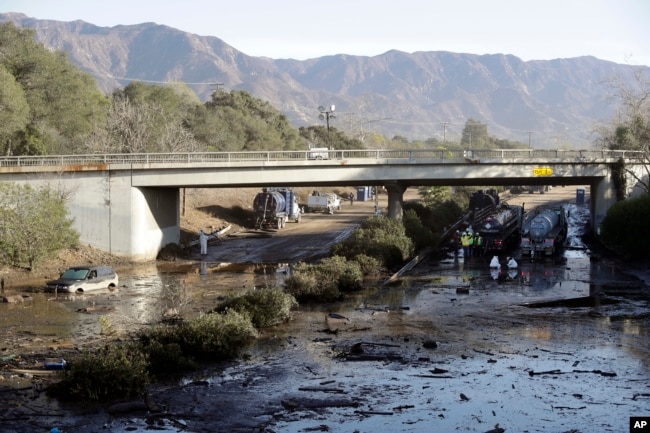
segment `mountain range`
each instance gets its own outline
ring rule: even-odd
[[[217,37],[197,35],[154,23],[100,27],[80,20],[69,22],[35,19],[19,13],[2,13],[0,23],[11,22],[20,27],[33,28],[38,41],[51,49],[66,52],[73,63],[94,76],[100,89],[108,94],[134,80],[152,83],[184,82],[205,102],[215,90],[245,90],[257,98],[268,101],[288,118],[294,126],[325,125],[321,111],[327,111],[332,126],[363,138],[373,132],[412,139],[438,138],[442,141],[459,141],[463,127],[469,119],[486,124],[491,136],[527,143],[536,148],[589,148],[593,146],[597,125],[611,122],[617,108],[612,97],[616,92],[610,84],[613,79],[631,83],[634,72],[641,67],[614,63],[589,56],[564,59],[524,61],[514,55],[500,54],[480,55],[440,51],[407,53],[394,50],[375,56],[332,55],[305,60],[282,59],[248,56]]]

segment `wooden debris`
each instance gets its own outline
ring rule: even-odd
[[[338,388],[318,387],[301,387],[300,386],[299,391],[309,391],[316,392],[335,393],[342,394],[346,393],[346,391],[342,389]]]
[[[552,308],[559,307],[574,308],[593,307],[601,305],[620,304],[620,300],[607,297],[603,295],[591,295],[591,296],[545,301],[536,302],[522,305],[529,308]]]
[[[546,375],[556,375],[578,373],[589,373],[598,374],[605,377],[615,377],[618,375],[614,372],[606,372],[599,370],[575,370],[564,372],[560,370],[551,370],[536,372],[530,369],[529,376]]]
[[[289,410],[315,409],[333,407],[352,407],[354,408],[359,407],[359,403],[352,400],[335,399],[331,400],[315,399],[289,399],[287,400],[282,400],[281,403],[284,408]]]
[[[389,416],[394,414],[393,412],[381,411],[362,411],[358,410],[354,412],[365,416],[374,415],[389,415]]]

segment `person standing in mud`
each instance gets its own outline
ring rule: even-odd
[[[472,254],[475,256],[482,256],[484,252],[483,253],[482,244],[482,238],[478,232],[475,232],[474,237],[473,235],[474,240],[473,245],[473,250]]]
[[[201,255],[207,255],[207,249],[208,237],[202,229],[201,229],[199,234],[199,238],[201,251]]]
[[[470,248],[469,243],[470,235],[466,230],[461,236],[461,245],[463,249],[463,255],[465,260],[469,259],[470,255]]]
[[[354,195],[355,194],[351,193],[349,195],[349,200],[351,205],[353,205],[354,199]]]

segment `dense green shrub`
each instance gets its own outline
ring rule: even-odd
[[[600,234],[602,242],[610,248],[627,257],[634,258],[645,258],[650,257],[650,251],[647,245],[647,241],[650,237],[650,227],[647,225],[650,220],[650,193],[640,197],[626,200],[615,203],[608,211],[606,216],[603,220],[600,229]]]
[[[287,291],[300,301],[315,301],[330,302],[340,299],[341,293],[338,288],[337,282],[332,280],[326,281],[319,279],[314,266],[304,263],[299,263],[293,267],[293,273],[285,281]]]
[[[149,360],[148,371],[151,376],[156,377],[161,377],[173,375],[181,372],[195,370],[198,365],[196,361],[184,355],[183,350],[178,342],[173,342],[163,343],[161,340],[148,339],[147,342],[141,341],[141,350],[147,354]]]
[[[342,297],[342,293],[362,289],[363,274],[359,263],[352,261],[340,256],[333,256],[323,259],[319,264],[311,265],[303,263],[294,266],[292,275],[285,281],[288,292],[301,301],[311,301],[330,302],[338,300]]]
[[[201,360],[220,360],[233,358],[239,354],[242,349],[258,336],[258,332],[254,327],[248,315],[239,313],[233,310],[229,310],[224,313],[203,313],[193,319],[174,325],[160,325],[144,331],[140,335],[140,340],[146,350],[154,343],[167,347],[171,344],[178,344],[184,357]]]
[[[132,397],[141,394],[144,390],[148,380],[147,368],[148,362],[147,356],[135,344],[119,344],[107,346],[99,350],[85,353],[78,358],[70,361],[68,368],[64,373],[63,379],[59,382],[50,386],[48,391],[58,397],[68,399],[94,401]]]
[[[424,248],[437,246],[439,240],[439,236],[435,236],[429,228],[425,227],[420,218],[416,213],[415,210],[406,210],[403,217],[403,222],[407,236],[413,241],[416,249],[420,250]]]
[[[369,256],[365,254],[359,254],[354,256],[352,260],[356,262],[359,266],[361,271],[364,276],[377,276],[381,274],[383,270],[381,261],[377,258]]]
[[[363,254],[381,259],[383,267],[389,268],[400,264],[413,255],[414,247],[412,240],[406,235],[405,228],[401,222],[382,216],[377,216],[366,219],[359,228],[354,230],[349,238],[333,247],[332,254],[342,256],[351,259],[358,255]]]
[[[354,261],[349,261],[344,257],[335,255],[331,257],[323,259],[315,268],[320,280],[332,280],[337,282],[339,291],[344,292],[358,290],[362,288],[362,280],[363,276],[359,264]]]
[[[279,288],[270,288],[268,289],[258,289],[250,291],[240,296],[231,297],[226,300],[216,308],[215,312],[224,312],[231,310],[248,315],[254,326],[258,328],[272,326],[290,320],[292,309],[298,305],[295,297]]]

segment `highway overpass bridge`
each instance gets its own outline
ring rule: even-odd
[[[607,210],[617,199],[615,184],[617,162],[622,159],[630,167],[636,167],[642,175],[642,154],[628,151],[508,150],[447,151],[433,150],[359,150],[329,151],[325,159],[313,159],[309,151],[286,151],[144,154],[122,154],[0,157],[0,181],[28,183],[36,187],[46,185],[64,192],[69,196],[67,207],[83,242],[105,251],[137,261],[153,260],[164,245],[180,242],[180,188],[224,188],[282,186],[286,187],[365,186],[384,186],[388,192],[388,213],[391,218],[401,218],[403,192],[410,186],[589,185],[592,223],[596,228],[605,216]],[[623,195],[627,197],[635,193],[635,181],[630,175]]]

